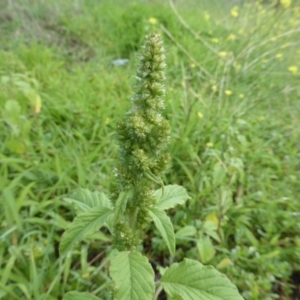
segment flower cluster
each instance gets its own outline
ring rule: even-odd
[[[155,33],[148,36],[143,47],[136,76],[136,82],[132,99],[132,107],[118,125],[117,130],[117,136],[119,144],[119,153],[120,161],[116,173],[118,184],[118,193],[127,190],[132,190],[131,195],[127,201],[125,212],[123,218],[123,227],[128,227],[119,234],[120,222],[115,226],[115,247],[122,250],[134,247],[139,243],[137,237],[148,222],[147,209],[154,204],[154,198],[153,193],[155,184],[160,182],[160,175],[165,169],[168,163],[169,157],[165,152],[169,139],[170,128],[167,120],[163,117],[162,112],[165,107],[164,103],[165,89],[164,87],[165,75],[164,71],[166,66],[162,39],[159,34]],[[129,227],[124,225],[130,223]]]

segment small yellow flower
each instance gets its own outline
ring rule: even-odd
[[[290,46],[290,44],[288,43],[284,44],[279,47],[282,49],[284,49]]]
[[[290,0],[280,0],[280,4],[281,4],[283,8],[287,8],[291,6],[292,1]]]
[[[212,40],[211,41],[216,44],[219,43],[219,38],[212,38]]]
[[[209,142],[205,144],[207,145],[206,146],[209,148],[213,147],[214,144],[210,142]]]
[[[292,26],[296,26],[298,22],[296,22],[298,21],[294,19],[290,19],[289,22]]]
[[[236,17],[234,18],[238,17],[239,13],[239,9],[238,6],[234,6],[231,10],[231,16]]]
[[[225,94],[228,96],[232,95],[233,92],[230,90],[225,90]]]
[[[298,72],[298,67],[296,66],[291,66],[287,69],[294,75],[296,75]]]
[[[239,98],[243,99],[245,96],[243,93],[240,93],[239,96]]]
[[[158,20],[156,18],[152,17],[149,18],[149,23],[153,25],[157,24],[158,22]]]
[[[35,96],[33,100],[35,101],[32,104],[34,112],[34,114],[39,114],[41,110],[42,106],[42,102],[40,96],[37,94],[33,95]]]
[[[105,120],[105,122],[104,122],[106,125],[110,123],[110,118],[107,117]]]
[[[195,68],[196,66],[193,62],[190,66],[191,68]]]
[[[221,57],[226,57],[228,53],[226,51],[222,51],[217,54]]]
[[[215,92],[216,92],[218,88],[217,89],[217,85],[213,85],[212,87],[212,91]]]
[[[266,10],[264,9],[263,8],[260,12],[260,13],[263,17],[266,13]]]
[[[233,265],[233,262],[227,257],[225,257],[225,258],[221,260],[221,261],[217,266],[218,269],[224,269],[231,265]]]
[[[230,41],[234,41],[236,38],[236,36],[234,34],[230,34],[227,39]]]
[[[277,60],[278,59],[282,59],[283,57],[283,53],[279,53],[277,54],[276,55]]]
[[[90,273],[88,272],[83,272],[81,275],[81,277],[85,279],[86,278],[90,277]]]
[[[201,120],[203,118],[203,114],[199,111],[198,114],[198,116]]]
[[[210,14],[208,12],[204,12],[204,18],[207,22],[210,18]]]

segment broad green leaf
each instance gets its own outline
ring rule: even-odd
[[[126,207],[128,199],[132,196],[132,190],[131,189],[127,190],[121,191],[118,198],[116,202],[115,208],[114,223],[117,223],[120,219],[123,214],[124,214]]]
[[[197,248],[199,253],[200,259],[202,263],[206,263],[210,261],[215,255],[216,251],[209,237],[202,237],[197,243]]]
[[[89,293],[85,292],[82,292],[72,291],[70,292],[69,292],[64,295],[62,300],[101,300],[101,299]]]
[[[74,203],[76,206],[76,211],[77,213],[86,211],[90,208],[97,207],[103,207],[112,208],[112,205],[110,201],[104,193],[96,191],[94,192],[89,191],[91,190],[85,189],[80,189],[80,190],[74,193],[68,197],[63,199],[69,203]]]
[[[152,300],[153,298],[155,288],[154,281],[154,272],[149,262],[148,261],[147,257],[143,256],[138,252],[133,252],[123,251],[113,258],[109,270],[110,275],[115,283],[116,289],[114,300]]]
[[[175,254],[175,236],[173,226],[171,221],[164,211],[157,208],[152,208],[148,210],[148,211],[154,222],[156,227],[162,236],[167,245],[170,252],[173,257]]]
[[[86,236],[92,234],[98,230],[102,226],[108,217],[112,212],[112,210],[106,207],[94,207],[84,212],[79,214],[67,228],[65,232],[62,237],[60,245],[60,254],[64,254],[72,248],[75,244],[81,240]]]
[[[177,231],[175,235],[177,237],[175,238],[186,237],[191,237],[195,236],[196,232],[197,232],[195,227],[190,225],[186,225],[188,226],[183,227]]]
[[[102,233],[103,232],[98,231],[90,235],[86,236],[86,240],[98,240],[106,242],[111,242],[112,240],[111,235]]]
[[[186,191],[182,186],[174,185],[167,185],[162,190],[162,188],[155,191],[155,196],[157,203],[157,207],[162,210],[166,210],[167,209],[172,208],[179,204],[183,204],[190,198]]]
[[[189,300],[244,300],[239,294],[237,289],[226,276],[217,271],[213,266],[205,266],[196,260],[184,259],[184,262],[174,264],[165,272],[160,281],[162,286],[169,296],[173,297],[180,296],[184,299]]]

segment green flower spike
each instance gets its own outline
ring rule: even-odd
[[[146,37],[146,41],[141,51],[134,89],[134,94],[131,100],[132,106],[123,119],[119,124],[117,128],[117,136],[119,143],[119,152],[120,162],[116,171],[116,175],[119,186],[118,194],[122,195],[115,201],[115,205],[120,207],[122,217],[116,221],[114,233],[114,246],[120,250],[128,250],[133,248],[140,244],[142,232],[149,223],[147,209],[154,204],[154,197],[153,193],[155,184],[162,184],[160,175],[165,169],[169,160],[169,156],[165,152],[167,146],[169,141],[170,131],[170,127],[168,121],[163,117],[162,113],[165,107],[164,101],[165,91],[164,83],[165,79],[165,71],[166,65],[162,38],[160,34],[155,33]]]

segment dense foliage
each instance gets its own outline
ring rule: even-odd
[[[69,256],[61,257],[58,250],[62,234],[77,212],[62,200],[79,188],[87,188],[101,192],[113,191],[114,173],[118,152],[115,134],[116,122],[128,108],[132,71],[136,67],[135,55],[147,33],[158,30],[163,33],[166,46],[168,68],[166,102],[166,116],[172,127],[169,149],[171,166],[164,176],[164,182],[184,185],[193,199],[187,204],[169,211],[175,229],[177,246],[175,258],[170,256],[167,247],[160,238],[150,238],[157,229],[151,227],[143,247],[157,271],[184,257],[197,260],[206,265],[211,264],[224,273],[236,284],[245,299],[297,299],[299,292],[300,252],[299,151],[300,147],[299,56],[300,9],[297,1],[278,1],[274,5],[268,1],[248,1],[239,6],[228,1],[182,1],[171,2],[164,5],[157,1],[130,2],[106,1],[11,1],[0,0],[0,101],[1,105],[0,206],[0,299],[58,299],[69,290],[89,291],[105,299],[110,299],[109,288],[112,284],[108,274],[107,254],[112,244],[112,238],[108,231],[102,230],[78,244]],[[123,65],[116,59],[129,59],[128,64]]]

